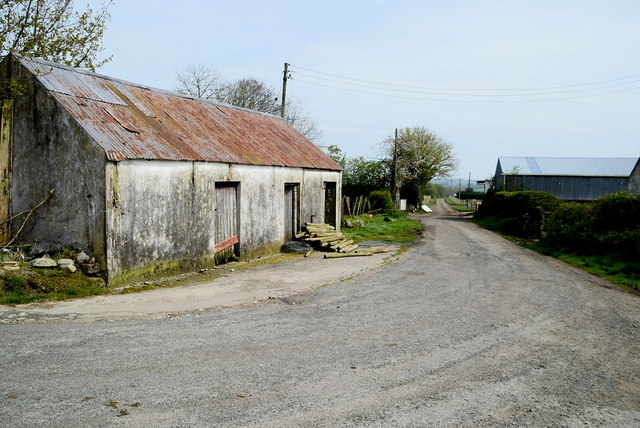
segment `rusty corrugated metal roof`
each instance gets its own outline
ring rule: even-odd
[[[18,57],[21,63],[38,79],[104,150],[108,160],[115,161],[139,159],[146,160],[168,160],[205,161],[240,164],[297,167],[332,170],[341,170],[340,166],[306,138],[278,117],[197,99],[134,84],[38,59]]]

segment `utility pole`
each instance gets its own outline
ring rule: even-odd
[[[283,81],[282,90],[281,118],[285,118],[285,112],[286,92],[287,80],[291,78],[290,74],[288,70],[290,64],[288,63],[284,63]]]

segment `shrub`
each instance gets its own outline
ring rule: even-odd
[[[608,252],[617,254],[623,258],[631,258],[640,251],[640,197],[632,195],[626,192],[621,192],[604,196],[589,204],[569,203],[562,203],[547,222],[545,226],[546,235],[545,240],[546,244],[569,249],[582,253],[599,253]]]
[[[380,209],[379,210],[388,215],[395,215],[396,209],[389,191],[374,191],[369,194],[369,201],[371,205],[372,210]]]
[[[601,232],[615,231],[636,230],[640,228],[640,196],[634,196],[627,192],[619,192],[612,194],[603,196],[595,200],[593,204],[593,225],[595,230]]]
[[[479,200],[483,200],[485,196],[485,192],[469,191],[463,191],[458,195],[458,199],[463,200],[468,200],[472,199]]]
[[[594,241],[601,249],[618,253],[627,258],[640,252],[640,196],[634,196],[627,192],[619,192],[598,198],[593,204],[592,224]]]
[[[538,191],[518,191],[512,193],[509,209],[516,215],[532,214],[541,210],[545,211],[554,210],[560,205],[561,201],[557,198],[549,193]]]
[[[545,241],[556,246],[568,248],[579,248],[583,246],[591,244],[592,226],[591,216],[592,210],[590,204],[574,203],[561,203],[545,224]]]
[[[538,237],[540,234],[543,211],[552,210],[558,207],[561,202],[554,196],[545,192],[535,191],[520,191],[512,192],[503,191],[490,194],[488,194],[480,208],[480,211],[476,214],[476,218],[483,219],[488,219],[493,218],[502,220],[495,224],[500,224],[500,231],[510,235],[524,237]]]
[[[545,211],[557,208],[561,201],[554,196],[548,193],[539,191],[519,191],[513,192],[502,191],[491,194],[488,192],[478,214],[478,217],[499,217],[506,218],[523,216],[527,214],[531,215],[541,210]]]

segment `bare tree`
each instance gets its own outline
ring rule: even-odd
[[[280,104],[278,100],[278,95],[275,89],[256,79],[250,78],[241,79],[231,82],[225,82],[217,72],[203,65],[190,65],[185,70],[176,73],[177,83],[177,92],[197,98],[210,99],[232,105],[274,115],[280,115]],[[316,123],[309,117],[303,104],[299,101],[294,100],[287,103],[285,121],[311,141],[316,142],[321,138],[322,134]]]
[[[286,103],[285,116],[285,121],[288,123],[308,139],[314,143],[318,141],[322,138],[322,132],[315,121],[313,121],[307,113],[304,105],[301,101],[294,100],[294,101]]]
[[[235,106],[259,111],[271,114],[279,114],[280,108],[276,98],[278,98],[274,89],[255,79],[249,78],[245,78],[223,85],[219,94],[218,100]]]
[[[221,77],[218,72],[200,64],[190,65],[184,70],[176,72],[176,76],[177,84],[176,91],[181,94],[197,98],[206,99],[212,99],[217,100],[222,87],[222,82]]]

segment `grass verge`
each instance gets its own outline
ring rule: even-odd
[[[458,204],[449,198],[446,198],[445,201],[448,204],[454,209],[458,211],[465,212],[470,212],[474,210],[470,208],[469,208],[465,205]]]
[[[237,262],[211,269],[169,277],[117,289],[107,289],[101,279],[87,277],[80,272],[70,273],[55,269],[33,269],[26,263],[21,263],[21,270],[0,273],[0,304],[11,305],[47,301],[57,301],[113,293],[129,293],[160,288],[179,286],[191,283],[213,279],[226,269],[241,269],[250,268],[258,265],[274,263],[297,256],[281,254],[245,262]],[[343,228],[342,231],[348,239],[352,239],[356,242],[369,241],[380,241],[389,243],[406,244],[413,242],[420,236],[422,229],[421,222],[409,218],[408,213],[400,212],[396,216],[374,215],[365,215],[354,217],[364,221],[364,228]]]
[[[543,245],[538,242],[531,242],[527,241],[522,244],[525,247],[556,258],[564,262],[607,280],[627,290],[640,293],[640,262],[634,262],[613,254],[583,254],[556,248],[551,248]]]
[[[104,286],[104,280],[90,278],[79,272],[70,273],[55,269],[50,270],[46,269],[30,270],[25,263],[20,270],[6,272],[0,275],[0,304],[22,304],[43,301],[56,301],[105,294],[109,292]]]
[[[409,218],[408,214],[404,212],[400,212],[395,216],[388,216],[380,214],[374,215],[365,215],[349,217],[351,219],[361,219],[364,223],[364,227],[342,228],[341,230],[347,239],[351,239],[355,242],[370,241],[379,241],[402,244],[413,242],[420,236],[422,229],[422,224],[418,221]]]
[[[633,262],[619,255],[606,253],[596,254],[582,254],[562,248],[555,248],[547,246],[543,242],[535,240],[529,240],[504,233],[505,223],[510,220],[493,217],[474,219],[475,223],[482,227],[496,232],[505,238],[517,244],[546,255],[551,256],[580,269],[607,280],[626,290],[640,293],[640,262]]]

